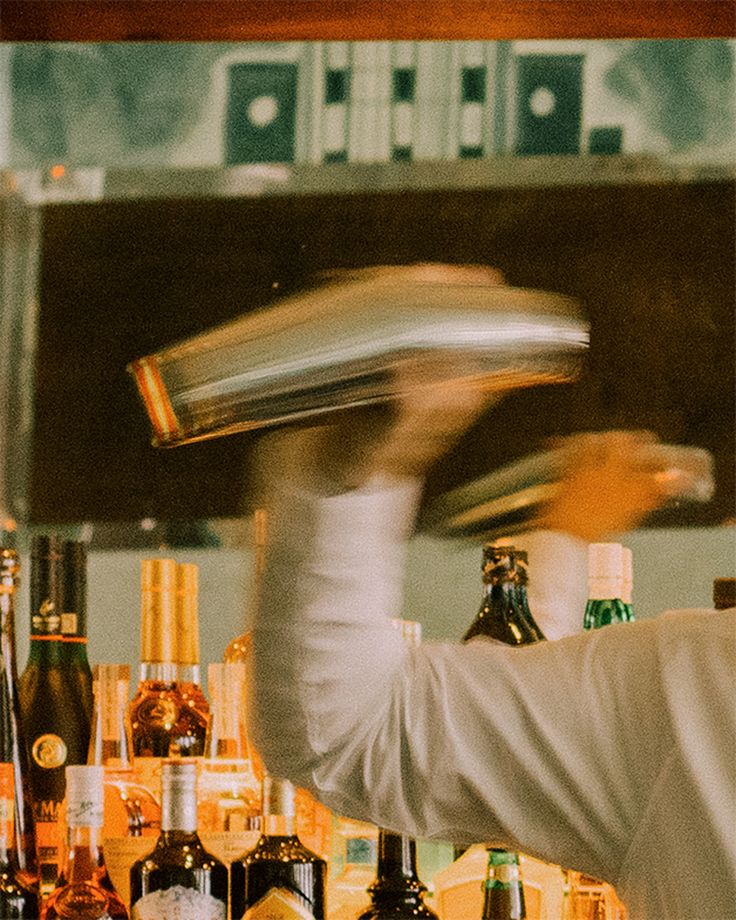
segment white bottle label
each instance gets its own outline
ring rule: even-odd
[[[132,914],[133,920],[226,920],[226,904],[207,894],[181,886],[173,886],[169,888],[149,893],[141,898],[133,905]]]
[[[314,920],[314,916],[292,893],[285,889],[274,888],[269,890],[260,900],[244,913],[242,920]]]

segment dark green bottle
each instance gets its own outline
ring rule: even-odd
[[[511,546],[496,546],[489,544],[483,547],[482,573],[484,592],[481,605],[475,619],[463,637],[464,642],[479,636],[484,636],[509,645],[529,644],[544,639],[544,635],[536,623],[528,605],[526,589],[528,578],[526,553]]]
[[[525,920],[526,914],[524,895],[520,874],[518,854],[509,852],[503,849],[489,848],[487,875],[484,886],[484,899],[482,920]]]
[[[585,629],[596,629],[610,624],[629,622],[633,620],[633,614],[631,606],[623,601],[624,585],[624,554],[622,545],[617,543],[594,543],[589,545],[588,560],[588,597],[583,624]]]

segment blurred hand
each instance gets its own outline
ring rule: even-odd
[[[599,542],[612,535],[635,528],[649,513],[677,496],[685,495],[706,501],[713,489],[711,459],[707,451],[661,444],[655,435],[647,431],[610,431],[573,436],[564,441],[565,459],[561,480],[540,521],[541,528],[563,531],[591,542]]]

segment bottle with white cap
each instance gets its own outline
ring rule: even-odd
[[[58,881],[45,906],[44,920],[56,920],[60,918],[83,918],[87,920],[127,920],[129,913],[124,903],[116,891],[106,869],[101,844],[104,803],[104,767],[90,765],[75,765],[66,767],[66,821],[68,829],[67,851],[64,867]]]
[[[226,920],[228,899],[228,870],[224,863],[205,850],[197,833],[197,763],[193,760],[176,759],[163,762],[161,790],[161,832],[154,850],[146,857],[134,863],[130,871],[131,908],[134,920],[169,920],[174,917],[190,920]]]
[[[593,543],[589,545],[588,560],[588,572],[589,586],[588,597],[583,624],[585,629],[595,629],[613,623],[629,622],[632,618],[631,612],[623,600],[624,555],[622,545],[618,543]]]

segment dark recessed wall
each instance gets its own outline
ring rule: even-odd
[[[518,393],[489,413],[432,475],[427,494],[464,482],[539,446],[551,435],[593,427],[650,427],[667,440],[709,447],[718,459],[718,494],[714,504],[665,518],[670,523],[714,523],[734,515],[734,183],[364,194],[228,200],[152,200],[47,206],[43,212],[41,303],[30,502],[33,523],[235,516],[249,509],[248,452],[252,434],[169,450],[149,447],[149,427],[124,367],[129,360],[263,304],[302,285],[325,267],[432,260],[488,263],[502,268],[511,283],[568,293],[580,298],[589,310],[593,333],[587,369],[580,384]]]

